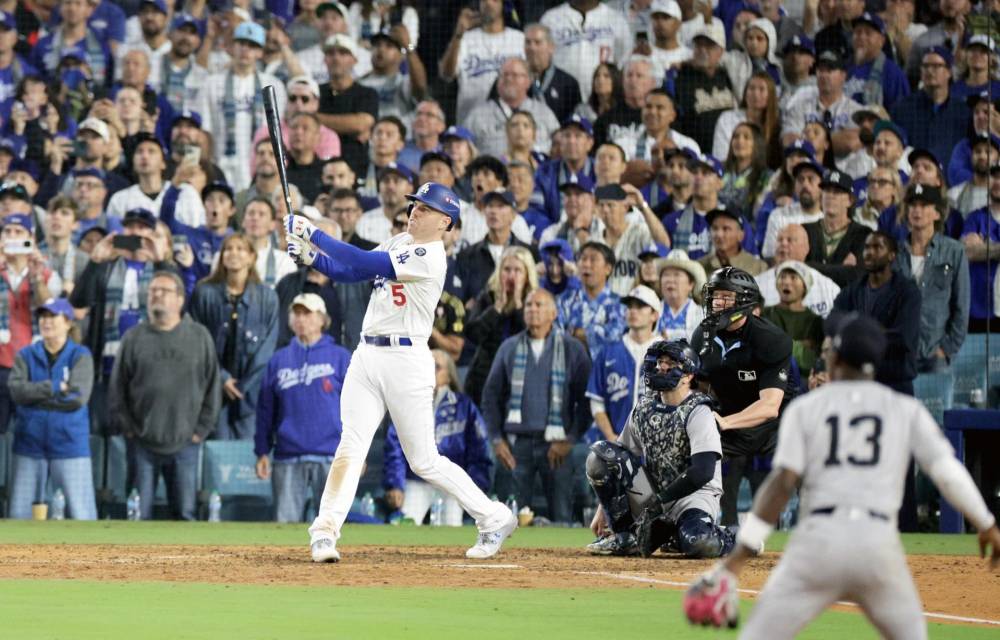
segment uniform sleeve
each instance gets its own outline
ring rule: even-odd
[[[272,358],[267,367],[266,373],[259,392],[256,411],[256,427],[254,439],[255,443],[254,452],[257,457],[269,454],[273,446],[273,429],[278,417],[279,400],[274,389],[274,383],[276,376],[276,359]]]
[[[911,439],[911,451],[917,463],[925,472],[931,469],[935,461],[943,457],[955,457],[955,452],[940,428],[926,409],[920,404],[909,399],[914,412],[909,422],[912,426]]]
[[[799,415],[799,403],[791,403],[784,413],[779,427],[778,440],[773,459],[772,468],[782,468],[787,469],[801,476],[806,466],[806,447],[805,436]]]
[[[638,408],[638,404],[630,414],[621,432],[618,437],[617,443],[629,450],[633,454],[640,457],[644,455],[642,443],[635,432],[634,421]]]
[[[708,452],[715,453],[722,455],[721,436],[715,419],[710,409],[705,404],[695,408],[689,417],[687,424],[687,431],[690,444],[691,455]]]
[[[396,248],[390,249],[388,253],[396,275],[395,279],[400,282],[406,282],[437,278],[446,272],[446,260],[440,246],[426,245],[406,245]]]
[[[606,399],[605,394],[606,390],[605,385],[604,348],[595,355],[589,377],[586,390],[586,397],[604,402]]]
[[[791,365],[792,345],[792,340],[787,334],[775,332],[763,344],[760,352],[766,359],[762,368],[758,373],[758,385],[761,390],[771,388],[779,388],[783,390],[787,388],[788,373]]]

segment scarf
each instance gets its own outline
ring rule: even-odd
[[[236,117],[237,109],[234,91],[234,73],[231,71],[226,74],[223,101],[223,114],[225,125],[225,156],[229,157],[236,156],[237,152],[236,142],[237,138],[236,127]],[[251,110],[252,123],[251,128],[251,136],[259,127],[259,114],[263,109],[263,94],[259,75],[255,71],[253,75],[254,79],[254,91],[253,106]]]
[[[163,55],[161,59],[161,73],[160,80],[161,90],[167,101],[173,109],[179,112],[183,110],[186,91],[185,84],[187,77],[191,71],[194,63],[190,62],[187,67],[179,71],[175,71],[168,55]]]
[[[113,357],[117,354],[121,338],[119,327],[121,308],[123,303],[125,279],[128,267],[125,259],[120,258],[115,261],[108,278],[105,294],[104,323],[104,344],[102,355],[106,357]],[[137,296],[141,321],[146,320],[146,306],[147,292],[154,270],[153,263],[145,263],[142,271],[139,276]]]
[[[6,268],[0,275],[0,344],[7,344],[11,341],[10,322],[10,311],[11,295],[16,296],[18,291],[12,290],[5,276]],[[36,314],[32,313],[32,341],[33,343],[39,334]],[[30,283],[30,279],[26,275],[21,284],[28,283],[29,291],[33,296],[33,289]]]
[[[87,61],[92,73],[91,77],[98,81],[102,85],[106,83],[107,61],[102,43],[88,26],[83,41],[87,57]],[[52,70],[57,69],[62,51],[66,46],[63,41],[63,34],[61,29],[56,29],[51,47],[44,60],[45,66]]]
[[[566,435],[562,419],[563,389],[566,377],[563,333],[554,327],[551,333],[554,349],[550,375],[549,406],[544,438],[548,442],[566,440]],[[524,381],[530,347],[528,331],[521,334],[515,349],[511,386],[511,395],[508,405],[507,423],[520,424],[522,419],[521,411],[524,387]]]
[[[879,55],[873,63],[867,79],[864,83],[862,91],[863,99],[861,104],[882,104],[883,95],[882,78],[886,61],[886,57],[884,53],[879,53]]]

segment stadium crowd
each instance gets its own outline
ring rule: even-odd
[[[461,198],[461,222],[445,239],[450,264],[430,341],[436,364],[436,443],[485,490],[531,506],[539,479],[550,521],[580,521],[578,484],[588,443],[618,437],[643,390],[642,355],[657,340],[689,340],[706,356],[716,345],[702,343],[703,291],[758,291],[747,326],[778,328],[758,368],[738,373],[757,386],[722,397],[726,382],[711,375],[724,442],[724,519],[732,522],[740,477],[763,478],[781,405],[823,383],[823,319],[835,308],[873,316],[885,327],[891,344],[877,379],[911,395],[919,376],[946,374],[968,335],[993,328],[1000,242],[1000,128],[996,0],[615,0],[434,2],[430,0],[210,0],[0,0],[0,428],[14,429],[15,476],[10,515],[25,518],[46,474],[65,487],[71,517],[95,517],[87,463],[89,433],[126,435],[131,476],[149,518],[158,474],[163,472],[175,518],[194,518],[197,450],[206,439],[253,439],[258,475],[273,480],[278,520],[302,521],[305,495],[319,496],[339,440],[339,395],[351,351],[357,346],[371,285],[336,283],[287,257],[280,221],[287,211],[263,114],[262,88],[276,87],[294,208],[332,236],[369,250],[407,228],[407,196],[428,180],[450,186]],[[373,446],[384,447],[384,507],[422,521],[436,496],[408,468],[389,424]],[[716,275],[729,266],[754,277],[738,286]],[[733,448],[725,444],[729,430],[755,434]],[[449,502],[443,521],[460,524],[462,514]]]

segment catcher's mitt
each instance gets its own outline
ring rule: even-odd
[[[705,573],[694,582],[685,595],[683,602],[684,612],[691,623],[706,626],[737,628],[739,613],[736,576],[720,564],[711,570]]]

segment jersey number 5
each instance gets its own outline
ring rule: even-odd
[[[403,284],[393,284],[391,287],[391,291],[393,302],[395,306],[404,306],[406,303],[406,298]]]
[[[882,431],[882,421],[879,416],[871,415],[860,415],[850,420],[848,424],[852,428],[866,428],[868,434],[865,441],[870,445],[867,458],[856,457],[852,452],[848,454],[846,459],[849,464],[857,466],[873,466],[879,463],[880,457],[880,438]],[[838,466],[842,464],[839,454],[839,438],[840,420],[838,416],[832,415],[827,418],[826,423],[830,428],[831,436],[829,453],[824,466]]]

